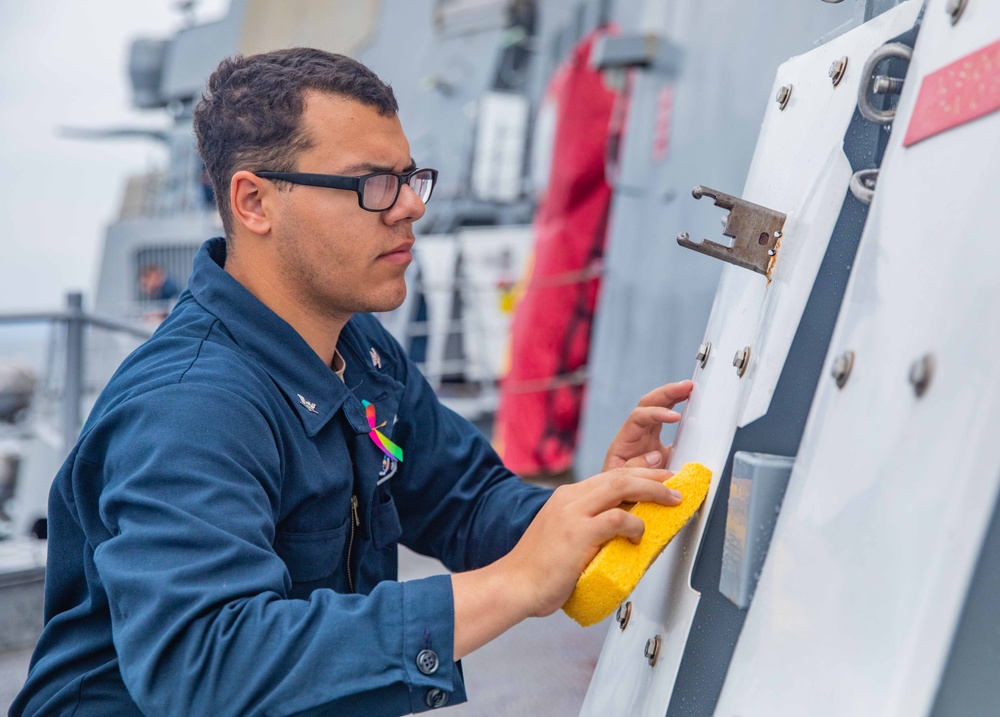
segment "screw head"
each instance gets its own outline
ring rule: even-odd
[[[846,351],[835,359],[832,366],[831,373],[838,387],[842,389],[847,382],[852,371],[854,359],[854,351]]]
[[[750,353],[751,349],[748,345],[741,350],[736,352],[733,362],[733,366],[737,369],[737,373],[741,378],[745,373],[749,363]]]
[[[914,390],[915,394],[918,398],[923,396],[929,386],[932,379],[935,367],[935,362],[933,354],[926,354],[911,365],[909,379]]]
[[[832,62],[828,73],[834,87],[839,85],[845,74],[849,59],[846,55]]]
[[[779,110],[784,110],[789,102],[792,92],[793,86],[789,84],[781,87],[778,91],[775,100],[779,105]]]
[[[711,351],[712,346],[711,342],[707,342],[700,345],[695,358],[703,369],[706,365]]]
[[[644,651],[644,655],[647,659],[649,665],[654,666],[656,662],[661,641],[660,635],[656,635],[647,640]]]
[[[616,613],[616,620],[618,623],[621,630],[625,630],[630,618],[632,607],[632,602],[628,600],[625,604],[620,605]]]

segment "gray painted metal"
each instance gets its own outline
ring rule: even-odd
[[[76,440],[80,430],[82,421],[81,413],[84,363],[82,301],[82,293],[70,293],[67,297],[68,318],[66,324],[65,382],[62,400],[62,430],[64,454],[68,454]]]
[[[794,457],[740,451],[733,455],[733,475],[729,497],[719,590],[740,609],[748,609],[763,564],[794,462]]]
[[[45,570],[44,566],[26,566],[20,569],[10,569],[0,570],[0,603],[5,607],[0,612],[0,653],[21,649],[34,644],[42,630],[42,612],[39,608],[42,602]]]
[[[1000,501],[998,501],[977,564],[931,715],[931,717],[960,717],[995,714],[1000,708],[1000,630],[1000,622],[997,618],[997,597],[1000,593]]]

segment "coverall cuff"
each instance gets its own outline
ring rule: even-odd
[[[464,680],[459,665],[454,662],[454,604],[450,575],[440,575],[402,583],[403,595],[403,661],[410,693],[411,709],[414,713],[467,701]]]

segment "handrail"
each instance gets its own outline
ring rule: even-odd
[[[45,322],[62,323],[66,324],[66,349],[65,380],[62,404],[62,433],[65,450],[67,454],[77,439],[82,421],[83,363],[84,358],[83,343],[83,326],[90,325],[128,334],[141,339],[147,339],[153,334],[153,329],[112,318],[84,312],[82,308],[82,293],[72,292],[66,295],[67,304],[65,311],[0,314],[0,325],[16,323]]]

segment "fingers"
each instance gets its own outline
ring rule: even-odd
[[[638,405],[641,407],[650,406],[659,406],[670,408],[688,398],[693,390],[694,384],[690,379],[684,381],[666,384],[657,388],[643,396],[640,400]]]
[[[595,536],[596,542],[603,544],[617,536],[622,536],[634,543],[638,543],[644,533],[644,522],[636,516],[621,508],[613,508],[601,514],[595,521],[594,527],[598,531]]]
[[[667,464],[661,451],[652,451],[650,452],[633,458],[624,463],[622,467],[631,468],[662,468]]]
[[[587,514],[594,516],[617,507],[622,503],[646,501],[671,506],[679,504],[681,500],[680,493],[667,487],[662,483],[673,475],[670,471],[644,468],[619,468],[598,475],[583,482],[591,484],[591,490],[580,498],[580,507]]]
[[[613,447],[614,453],[627,455],[632,453],[628,444],[641,441],[651,436],[658,436],[661,425],[665,423],[676,423],[681,419],[681,415],[673,410],[658,406],[638,407],[632,411],[616,437]]]
[[[625,425],[627,427],[636,427],[644,432],[647,429],[663,423],[675,423],[680,420],[681,414],[675,411],[662,406],[640,406],[632,410]]]

